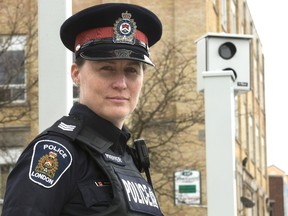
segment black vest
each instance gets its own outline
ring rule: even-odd
[[[93,214],[93,216],[142,216],[146,215],[161,216],[163,215],[160,209],[153,189],[142,176],[134,164],[132,156],[125,150],[123,155],[117,155],[109,148],[114,144],[91,129],[83,126],[82,122],[69,116],[65,116],[56,122],[53,126],[46,130],[43,134],[50,133],[54,133],[64,135],[70,139],[73,143],[77,143],[84,151],[88,152],[93,159],[106,174],[110,180],[113,190],[114,197],[109,207],[102,212]],[[63,130],[60,125],[64,124],[72,127],[74,130]]]

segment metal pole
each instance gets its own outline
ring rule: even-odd
[[[206,156],[207,178],[207,192],[208,212],[208,216],[237,216],[236,190],[235,167],[235,125],[234,94],[233,81],[235,78],[232,71],[208,71],[202,73],[204,79],[205,111],[206,143]]]
[[[38,50],[39,76],[38,74],[39,82],[39,130],[41,131],[47,128],[56,120],[62,116],[67,114],[73,103],[73,94],[72,81],[70,77],[70,68],[72,61],[72,54],[62,45],[59,34],[60,27],[64,20],[72,14],[72,0],[39,0],[38,3]]]

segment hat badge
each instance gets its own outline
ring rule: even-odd
[[[123,16],[117,20],[116,21],[114,25],[114,33],[113,42],[116,43],[124,43],[134,45],[135,43],[135,35],[137,27],[135,22],[132,18],[131,20],[132,15],[126,11],[120,15]]]

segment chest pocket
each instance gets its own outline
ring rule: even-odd
[[[98,179],[94,180],[91,180],[84,182],[78,184],[79,189],[82,196],[82,198],[86,207],[99,206],[108,206],[111,201],[113,198],[113,191],[110,182],[106,181],[102,179]]]

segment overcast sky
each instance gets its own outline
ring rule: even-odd
[[[288,68],[287,70],[288,59],[287,50],[288,52],[287,33],[288,9],[288,0],[275,0],[271,1],[261,0],[247,0],[250,11],[257,31],[262,44],[265,60],[265,74],[266,96],[266,109],[267,143],[268,165],[274,165],[286,172],[288,175],[288,141],[287,137],[288,133],[288,113],[287,115],[288,107],[287,97],[288,91],[288,87],[287,83],[288,79]]]

